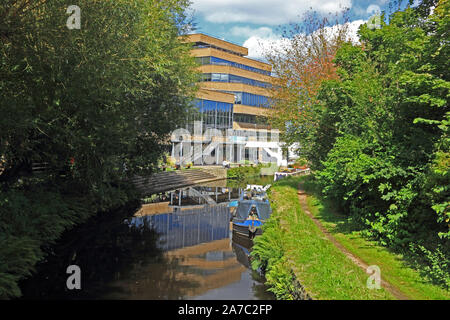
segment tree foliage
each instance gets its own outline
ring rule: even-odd
[[[380,29],[371,29],[366,25],[362,25],[359,30],[360,43],[341,43],[334,56],[337,77],[325,79],[320,84],[309,109],[299,111],[308,123],[299,125],[304,130],[298,141],[304,145],[303,152],[312,163],[318,181],[321,185],[325,196],[333,200],[339,206],[341,211],[354,217],[369,236],[375,237],[384,244],[403,251],[416,254],[429,278],[445,286],[449,284],[450,231],[449,190],[449,145],[448,130],[449,112],[448,105],[450,84],[449,79],[449,0],[424,1],[415,7],[407,6],[394,12],[383,21]]]
[[[186,0],[152,1],[138,0],[97,1],[82,0],[75,3],[81,8],[81,29],[68,29],[65,24],[70,15],[65,12],[72,2],[64,0],[5,0],[0,10],[0,134],[0,297],[17,296],[19,292],[15,282],[30,272],[32,265],[42,257],[40,246],[58,237],[62,231],[100,210],[108,210],[122,205],[138,196],[125,181],[137,173],[152,173],[166,146],[170,132],[185,119],[195,88],[196,77],[194,60],[189,55],[189,46],[179,41],[189,21],[184,11],[189,4]],[[38,174],[32,174],[32,163],[44,164],[45,170]]]
[[[273,65],[275,76],[272,92],[274,112],[269,113],[269,119],[272,125],[282,130],[282,140],[291,143],[301,140],[303,148],[308,148],[308,132],[315,126],[316,121],[313,110],[316,105],[317,93],[323,81],[331,79],[337,79],[336,67],[333,61],[337,50],[344,41],[349,40],[349,26],[347,22],[346,12],[339,14],[322,17],[313,12],[306,12],[303,23],[299,24],[293,23],[283,30],[283,43],[266,48],[266,59]]]

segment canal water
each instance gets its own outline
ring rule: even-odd
[[[37,273],[20,284],[24,299],[217,299],[274,299],[273,295],[269,292],[264,284],[264,278],[257,272],[251,269],[249,255],[253,247],[250,240],[232,237],[229,202],[238,199],[246,184],[267,184],[273,182],[273,176],[251,181],[247,181],[243,184],[224,180],[171,191],[148,197],[142,206],[138,205],[94,217],[85,223],[68,232],[56,243],[44,249],[48,254],[46,260],[36,266]],[[66,284],[69,275],[65,271],[69,265],[78,265],[81,271],[81,290],[68,290]]]

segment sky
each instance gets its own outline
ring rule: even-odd
[[[194,19],[196,25],[195,33],[203,33],[241,45],[249,48],[249,57],[261,59],[262,55],[261,45],[274,41],[280,41],[283,27],[292,22],[301,22],[301,16],[309,9],[325,15],[330,12],[340,11],[344,8],[349,8],[349,21],[355,34],[360,24],[365,23],[375,12],[387,10],[389,0],[191,0]]]

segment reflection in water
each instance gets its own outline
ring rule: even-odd
[[[37,266],[37,274],[30,279],[20,283],[25,299],[237,299],[271,299],[272,295],[267,292],[259,275],[250,269],[248,255],[252,244],[230,240],[230,210],[227,206],[228,201],[238,198],[241,190],[217,186],[197,186],[157,195],[162,201],[145,205],[131,218],[128,212],[137,212],[134,208],[123,209],[113,213],[96,216],[84,224],[66,233],[57,244],[47,249],[49,253],[48,258]],[[79,265],[82,273],[82,290],[66,290],[67,277],[66,268],[72,264]]]
[[[227,203],[234,199],[239,199],[240,195],[242,192],[243,188],[230,188],[217,185],[224,184],[219,182],[211,183],[211,186],[195,186],[187,187],[171,191],[162,192],[154,195],[146,199],[146,202],[153,205],[158,204],[156,207],[167,211],[161,211],[158,213],[168,213],[171,208],[175,209],[196,206],[205,204],[212,205]]]
[[[251,250],[252,242],[247,238],[248,239],[243,239],[241,240],[239,236],[235,235],[232,240],[233,240],[232,245],[233,252],[235,253],[237,261],[238,261],[247,268],[251,268],[249,259],[249,255]]]
[[[161,249],[167,251],[221,239],[228,238],[230,230],[230,213],[229,208],[225,205],[206,206],[183,210],[178,210],[172,213],[139,216],[131,218],[131,224],[137,227],[148,224],[160,235]]]

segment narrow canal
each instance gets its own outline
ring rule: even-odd
[[[249,255],[252,245],[251,241],[232,237],[229,202],[239,198],[240,193],[247,183],[264,185],[272,182],[272,176],[239,184],[224,180],[171,191],[155,195],[145,200],[145,204],[94,217],[85,223],[68,232],[55,244],[45,250],[49,253],[45,261],[37,265],[37,273],[20,284],[23,294],[23,299],[234,299],[274,299],[273,295],[265,287],[263,277],[251,269]],[[78,265],[81,270],[81,290],[67,290],[66,281],[69,276],[66,272],[68,265]]]

